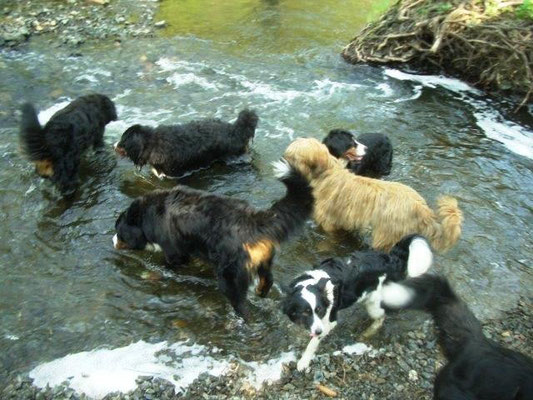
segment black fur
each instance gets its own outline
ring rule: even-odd
[[[207,119],[195,121],[180,125],[151,127],[139,125],[130,126],[123,134],[120,141],[115,148],[118,154],[129,157],[137,167],[141,168],[148,163],[159,173],[169,176],[178,176],[187,171],[207,166],[216,160],[242,155],[247,149],[249,142],[254,136],[258,118],[255,112],[248,110],[244,110],[239,113],[238,119],[233,123],[229,123],[216,119]]]
[[[91,146],[95,148],[103,147],[103,136],[106,124],[117,119],[114,103],[106,96],[99,94],[93,94],[80,97],[53,115],[43,128],[40,124],[34,107],[30,104],[23,104],[22,109],[22,116],[20,128],[20,136],[22,149],[31,162],[37,162],[50,161],[54,173],[49,177],[59,189],[63,195],[71,195],[76,190],[78,183],[78,169],[82,153]]]
[[[118,218],[115,226],[119,243],[116,248],[144,249],[147,243],[157,244],[161,247],[169,264],[176,266],[186,263],[191,255],[197,256],[212,264],[215,268],[220,290],[227,296],[237,313],[247,319],[248,312],[245,300],[251,276],[250,272],[256,270],[262,283],[259,295],[266,296],[273,282],[271,267],[274,251],[251,268],[246,268],[251,259],[244,245],[262,241],[278,244],[288,239],[289,235],[302,225],[310,216],[313,204],[312,191],[305,178],[293,169],[284,177],[280,178],[288,190],[285,197],[279,200],[266,210],[256,210],[245,201],[188,188],[180,185],[172,190],[154,192],[135,200]]]
[[[410,256],[409,247],[413,239],[422,237],[414,234],[405,237],[393,247],[389,253],[372,250],[354,252],[348,259],[330,258],[313,267],[314,270],[321,270],[327,273],[334,288],[334,300],[329,319],[330,322],[336,321],[338,311],[349,307],[367,295],[375,291],[378,286],[380,277],[385,276],[384,282],[405,280],[407,272],[407,264]],[[302,286],[297,286],[297,284],[312,277],[308,273],[304,273],[291,282],[282,306],[283,312],[295,323],[309,329],[311,325],[312,310],[310,310],[309,303],[303,300],[301,296]],[[316,294],[318,314],[322,318],[326,308],[330,305],[324,290],[327,279],[321,279],[315,287],[306,287]]]
[[[413,300],[400,308],[421,309],[431,313],[439,332],[439,340],[448,362],[439,372],[435,381],[434,392],[435,400],[520,400],[533,399],[533,360],[525,355],[505,348],[485,337],[480,323],[465,303],[455,294],[446,278],[435,276],[424,275],[400,282],[401,285],[412,290],[414,294]],[[384,300],[383,306],[393,308]]]
[[[393,155],[393,148],[389,138],[385,135],[378,133],[366,133],[362,134],[355,140],[354,136],[351,132],[340,129],[335,129],[330,131],[323,141],[332,155],[338,158],[342,158],[345,152],[352,147],[357,147],[357,142],[367,146],[366,153],[360,162],[349,161],[347,167],[356,174],[373,178],[378,178],[389,175],[391,171]]]

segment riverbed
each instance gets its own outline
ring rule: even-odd
[[[505,99],[497,101],[459,81],[442,77],[413,75],[393,69],[344,63],[339,52],[366,19],[354,20],[354,15],[376,13],[367,1],[323,1],[304,9],[295,1],[246,1],[227,7],[220,2],[163,2],[157,18],[168,24],[157,37],[115,42],[89,43],[76,50],[48,45],[45,38],[35,38],[25,49],[0,52],[0,89],[7,112],[1,114],[0,183],[0,258],[0,382],[12,373],[27,373],[63,357],[100,349],[121,349],[132,346],[147,359],[158,352],[187,355],[199,371],[222,369],[235,360],[258,367],[266,362],[292,359],[300,353],[306,335],[291,326],[279,309],[280,289],[277,284],[266,300],[249,293],[255,320],[247,326],[235,316],[226,300],[218,291],[212,268],[198,261],[178,270],[168,270],[160,254],[113,250],[114,219],[137,196],[179,183],[248,201],[262,209],[284,194],[283,186],[274,178],[272,164],[294,138],[301,136],[322,139],[330,129],[342,127],[358,132],[380,132],[389,135],[394,146],[394,163],[390,180],[408,184],[421,193],[432,206],[440,193],[456,196],[465,217],[462,238],[450,252],[435,257],[435,271],[446,275],[481,319],[496,318],[515,306],[519,298],[533,295],[531,212],[533,205],[533,116],[525,110],[516,116]],[[232,121],[243,107],[254,108],[261,119],[249,154],[228,164],[220,164],[175,180],[155,178],[148,169],[138,170],[127,160],[117,160],[111,146],[128,126],[137,123],[150,125],[180,123],[210,116]],[[81,170],[81,185],[73,201],[62,200],[47,181],[40,180],[18,151],[17,108],[22,101],[31,100],[40,111],[39,118],[43,123],[56,111],[78,96],[93,91],[107,94],[116,102],[119,120],[106,126],[106,151],[85,156]],[[309,221],[301,233],[282,246],[274,263],[275,282],[286,282],[325,257],[346,255],[361,247],[358,238],[330,238]],[[413,317],[405,314],[387,322],[407,331]],[[343,330],[345,345],[355,343],[357,330]],[[377,347],[388,338],[384,334],[372,344]],[[189,377],[175,384],[186,388]],[[358,2],[362,13],[352,11]],[[63,365],[55,370],[69,370]]]

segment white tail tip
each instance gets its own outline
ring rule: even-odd
[[[278,178],[282,178],[286,176],[290,173],[291,168],[289,164],[286,160],[282,158],[282,159],[272,162],[272,166],[274,167],[274,175]]]
[[[410,277],[416,277],[421,275],[427,272],[431,266],[433,262],[433,254],[429,244],[424,238],[420,237],[416,237],[411,243],[409,247],[409,256],[407,264],[407,275]]]
[[[408,306],[414,297],[415,293],[412,288],[408,288],[400,284],[393,282],[389,282],[384,285],[381,292],[381,296],[382,304],[389,307],[397,309],[402,308]]]

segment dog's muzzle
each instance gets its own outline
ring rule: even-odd
[[[118,143],[120,142],[118,142],[114,144],[114,149],[117,154],[122,157],[127,157],[127,154],[125,149],[121,147],[118,146]]]

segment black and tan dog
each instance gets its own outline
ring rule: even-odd
[[[330,131],[323,141],[332,155],[347,161],[347,168],[356,174],[377,179],[390,174],[392,166],[393,152],[393,148],[389,138],[386,135],[378,133],[366,133],[362,134],[355,139],[354,135],[349,131],[341,129],[335,129]]]
[[[269,209],[261,210],[254,209],[245,201],[193,189],[180,185],[171,190],[153,192],[137,199],[117,219],[115,227],[117,234],[113,237],[114,248],[119,249],[162,249],[169,265],[178,266],[187,263],[191,255],[198,257],[214,265],[220,290],[227,297],[238,314],[247,319],[246,293],[252,277],[257,273],[259,281],[256,291],[259,296],[266,296],[274,282],[271,267],[276,248],[309,218],[312,210],[313,202],[310,186],[304,177],[285,163],[279,163],[277,175],[287,188],[286,196],[274,203]]]
[[[254,137],[258,119],[255,112],[248,110],[242,110],[234,123],[225,122],[218,119],[206,119],[194,121],[185,124],[153,127],[138,125],[131,126],[124,132],[119,142],[115,143],[115,150],[120,156],[129,158],[139,169],[148,164],[152,167],[152,171],[158,178],[180,176],[185,172],[208,166],[215,161],[238,156],[246,152],[250,140]]]
[[[56,112],[43,127],[39,123],[36,111],[31,104],[23,104],[22,109],[22,117],[20,131],[21,146],[24,153],[35,164],[37,173],[41,176],[50,179],[56,185],[63,195],[68,196],[74,193],[78,185],[78,170],[82,153],[91,146],[95,148],[102,147],[105,127],[108,123],[117,119],[114,103],[106,96],[99,94],[92,94],[78,98],[62,109]]]
[[[533,399],[533,360],[525,355],[505,348],[484,336],[481,324],[469,308],[454,292],[446,278],[428,274],[398,282],[391,282],[384,284],[382,292],[382,306],[391,309],[418,309],[427,311],[431,314],[438,330],[438,338],[448,363],[438,372],[434,387],[434,399],[439,400],[520,400]]]

